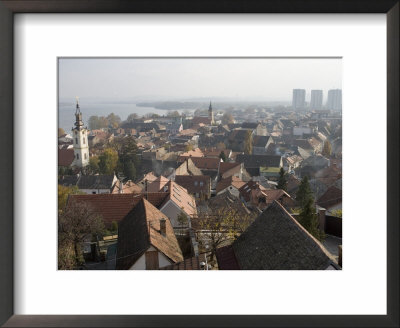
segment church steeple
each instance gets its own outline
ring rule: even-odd
[[[73,166],[82,167],[80,168],[87,166],[89,163],[89,157],[88,136],[88,132],[87,128],[83,126],[82,115],[79,104],[78,97],[76,99],[75,123],[75,127],[72,129],[73,133],[73,137],[74,159]]]
[[[76,96],[76,109],[75,116],[76,120],[75,123],[75,127],[79,130],[83,127],[82,114],[80,111],[79,100],[78,96],[77,98]]]
[[[210,102],[210,103],[208,111],[208,116],[210,120],[210,123],[213,124],[214,124],[214,118],[212,106],[211,101]]]

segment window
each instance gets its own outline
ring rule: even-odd
[[[79,154],[76,154],[76,157],[79,161]]]
[[[149,251],[145,253],[146,270],[155,270],[159,269],[158,255],[158,251]]]
[[[87,159],[87,155],[88,154],[84,153],[84,159]]]
[[[198,181],[195,181],[194,184],[194,186],[197,186],[198,185]]]
[[[78,144],[78,138],[75,138],[75,143]]]
[[[85,137],[83,137],[83,144],[85,144]]]
[[[200,181],[200,186],[201,188],[204,184],[203,181]]]

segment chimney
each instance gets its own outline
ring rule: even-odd
[[[147,179],[145,179],[144,183],[145,181],[145,192],[147,192],[147,185],[148,187]]]
[[[324,233],[325,229],[326,221],[326,217],[325,212],[326,214],[326,209],[321,207],[317,206],[317,209],[319,221],[319,230],[323,231]]]
[[[163,218],[161,218],[160,221],[160,231],[161,235],[165,236],[166,234],[166,220]]]

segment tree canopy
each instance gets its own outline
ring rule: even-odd
[[[90,206],[84,203],[78,202],[72,202],[59,216],[58,223],[59,243],[58,247],[59,269],[74,269],[80,267],[84,262],[81,249],[83,241],[89,236],[93,235],[100,234],[104,231],[104,224],[101,216],[94,212]]]
[[[325,235],[319,228],[319,220],[318,215],[315,208],[313,199],[309,198],[299,214],[299,221],[302,226],[312,235],[316,238],[322,242],[325,236]]]
[[[118,161],[118,154],[115,150],[111,148],[108,148],[104,150],[104,151],[99,157],[99,167],[100,173],[105,174],[113,174],[115,171],[117,167]]]
[[[253,147],[253,143],[252,132],[251,130],[247,130],[246,133],[244,144],[244,150],[245,154],[252,154]]]
[[[222,124],[227,125],[225,124],[230,124],[234,123],[234,118],[232,114],[230,113],[224,113],[221,120]]]
[[[304,207],[307,203],[310,198],[313,202],[313,195],[310,186],[309,181],[307,176],[304,176],[302,179],[297,192],[296,195],[296,200],[301,207]]]
[[[285,191],[287,191],[287,174],[284,170],[283,167],[281,167],[279,173],[279,177],[278,182],[277,189],[281,189]]]

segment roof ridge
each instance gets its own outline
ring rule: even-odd
[[[335,263],[337,263],[336,262],[332,254],[324,247],[322,243],[318,240],[310,233],[292,216],[278,201],[274,200],[271,204],[270,206],[273,206],[278,209],[284,212],[285,215],[289,217],[289,219],[293,221],[300,229],[314,241],[329,259]],[[269,208],[268,206],[267,209]]]

